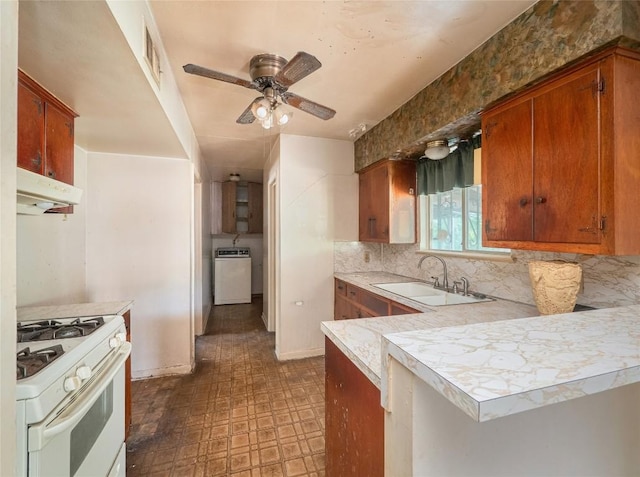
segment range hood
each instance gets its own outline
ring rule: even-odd
[[[43,214],[46,210],[78,204],[82,195],[82,190],[73,186],[32,172],[21,168],[17,168],[17,214],[38,215]]]

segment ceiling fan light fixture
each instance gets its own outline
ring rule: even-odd
[[[259,120],[263,120],[268,117],[271,109],[271,105],[269,101],[265,98],[260,100],[253,103],[251,110],[255,118]]]
[[[273,115],[270,111],[269,113],[265,118],[261,120],[261,124],[264,129],[271,129],[274,125],[274,119]]]
[[[435,140],[427,142],[425,152],[426,157],[432,160],[439,160],[443,159],[449,155],[450,151],[447,140]]]
[[[292,117],[292,113],[285,110],[282,105],[278,105],[278,106],[274,111],[275,120],[277,124],[281,126],[287,124],[291,118]]]

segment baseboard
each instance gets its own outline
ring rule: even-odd
[[[180,365],[166,368],[160,368],[145,370],[132,371],[132,380],[146,379],[164,376],[179,375],[190,374],[194,369],[189,365]]]
[[[277,359],[281,361],[300,359],[312,357],[323,356],[325,353],[324,345],[323,347],[309,350],[305,350],[295,351],[285,353],[277,354]]]

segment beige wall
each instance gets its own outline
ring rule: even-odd
[[[193,342],[191,307],[191,213],[193,194],[192,166],[188,161],[151,157],[88,153],[87,188],[92,192],[87,201],[87,298],[91,301],[136,300],[132,312],[132,374],[134,378],[189,372],[191,368],[191,350]]]
[[[278,243],[274,246],[281,250],[278,262],[279,292],[277,296],[279,311],[276,321],[276,353],[279,359],[290,359],[324,354],[324,338],[319,326],[322,321],[331,320],[333,315],[333,242],[338,239],[357,240],[357,176],[353,171],[353,143],[342,141],[281,134],[278,175],[279,203]]]
[[[15,403],[15,373],[14,368],[16,348],[15,338],[16,306],[16,166],[15,159],[16,155],[17,67],[18,24],[18,1],[1,1],[0,6],[0,92],[0,476],[15,475],[16,454]]]
[[[17,215],[17,292],[18,306],[31,306],[76,303],[86,302],[85,286],[86,206],[89,194],[86,187],[86,174],[87,152],[76,146],[74,150],[74,184],[84,191],[80,204],[74,207],[74,214],[44,214],[40,216]]]

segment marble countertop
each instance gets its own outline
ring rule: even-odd
[[[481,422],[552,404],[634,383],[640,382],[640,305],[495,322],[489,322],[437,329],[388,334],[383,337],[383,357],[391,356],[436,390],[452,403],[477,421]],[[383,366],[382,389],[383,406],[387,401],[387,367]]]
[[[382,336],[395,333],[438,328],[482,322],[526,317],[539,314],[535,306],[500,300],[463,305],[457,305],[430,307],[371,286],[372,283],[385,283],[417,280],[384,272],[360,272],[358,273],[336,273],[335,277],[375,293],[424,312],[424,313],[371,318],[322,322],[321,327],[326,336],[379,388],[381,387],[382,349]]]
[[[17,322],[27,321],[79,317],[113,315],[120,315],[124,313],[132,307],[134,301],[118,301],[116,302],[106,302],[86,303],[62,305],[36,306],[21,307],[17,308]]]

